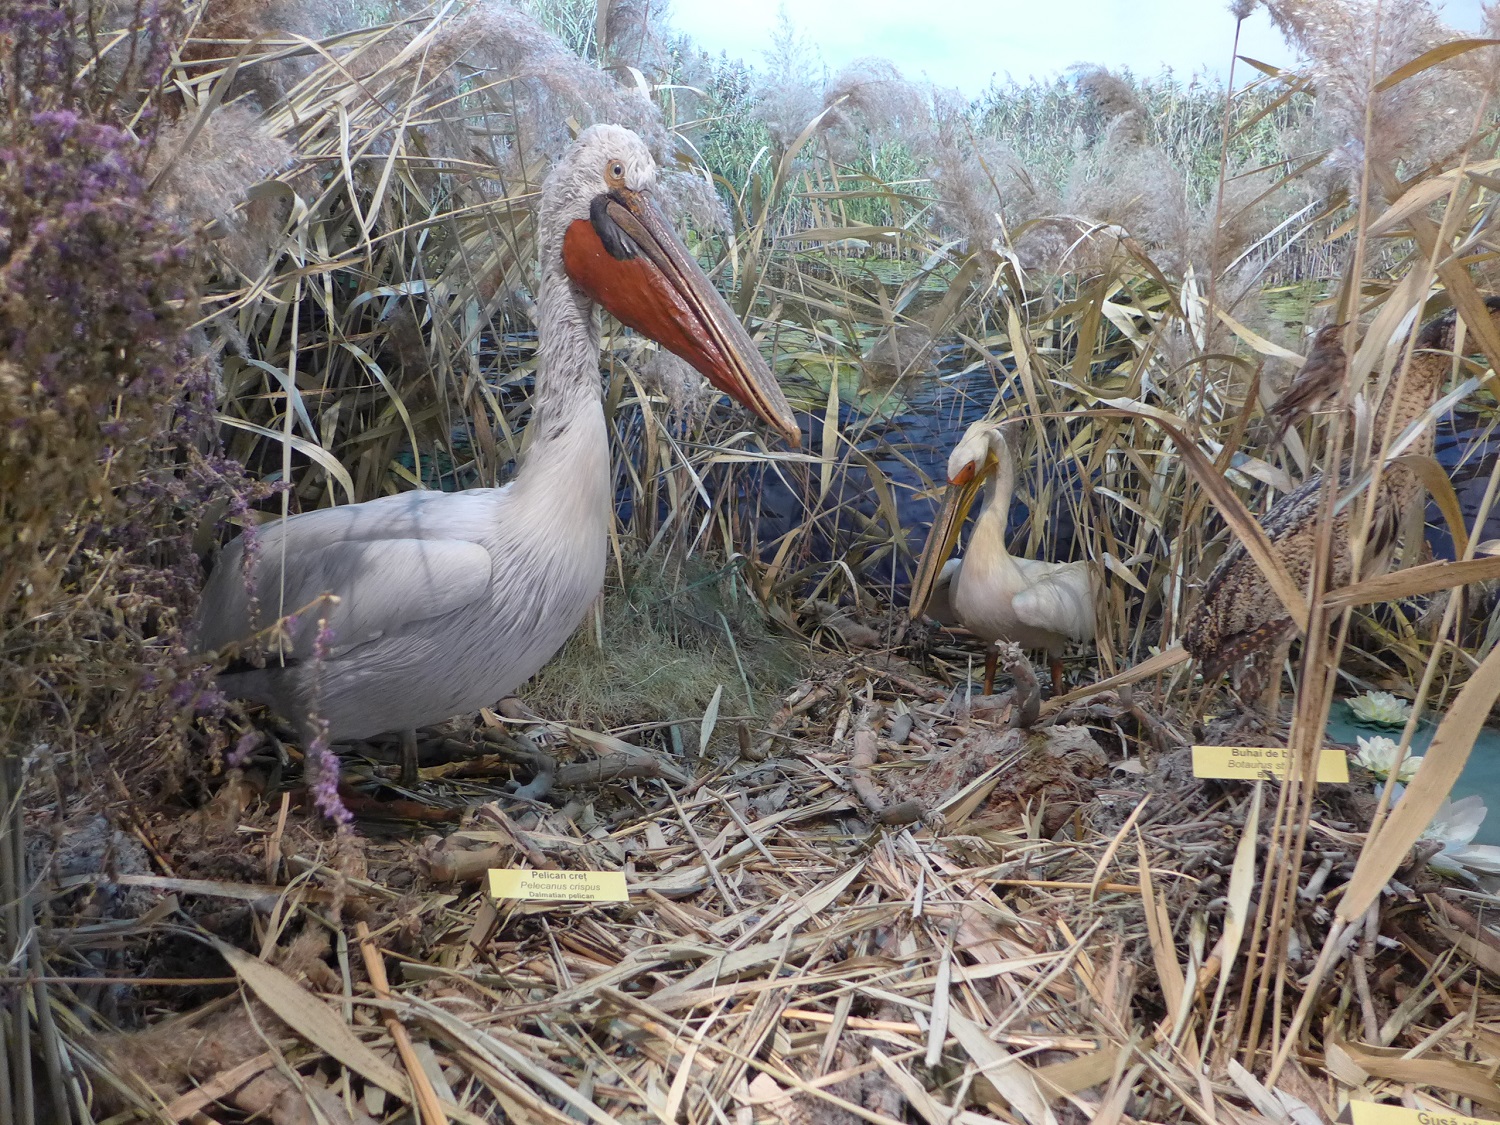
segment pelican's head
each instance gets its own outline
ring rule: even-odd
[[[1019,446],[1019,422],[984,419],[970,425],[950,455],[947,468],[948,485],[942,505],[931,527],[911,588],[909,610],[912,618],[917,618],[925,611],[940,581],[944,566],[952,553],[969,511],[987,479],[1000,468],[1013,466],[1015,453]]]
[[[948,464],[948,479],[951,486],[961,487],[980,483],[999,466],[1001,459],[1009,452],[1013,457],[1017,443],[1019,422],[1015,420],[1005,421],[983,419],[970,425],[962,438],[950,453]]]
[[[542,241],[551,253],[555,253],[572,223],[590,219],[595,199],[617,190],[648,194],[656,191],[657,171],[654,159],[643,140],[631,130],[616,125],[595,125],[581,132],[553,166],[543,183],[541,213]]]
[[[715,386],[750,408],[796,447],[801,436],[791,409],[758,349],[658,209],[653,197],[658,173],[650,152],[637,134],[616,125],[597,125],[583,131],[550,173],[542,189],[541,240],[544,255],[560,255],[562,269],[577,291],[693,366]],[[558,263],[544,260],[544,276]]]

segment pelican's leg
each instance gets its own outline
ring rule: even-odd
[[[1201,720],[1206,712],[1215,688],[1214,684],[1204,682],[1199,690],[1194,693],[1192,684],[1187,685],[1191,700],[1190,714],[1192,720],[1195,724]]]
[[[404,785],[415,785],[419,778],[418,767],[418,748],[416,730],[410,729],[401,732],[400,758],[400,782]]]
[[[983,694],[987,696],[993,694],[999,654],[996,646],[992,644],[987,649],[984,675]]]
[[[1062,695],[1064,691],[1063,664],[1059,657],[1053,656],[1049,658],[1054,697]]]
[[[1202,722],[1219,689],[1220,683],[1224,673],[1224,666],[1218,658],[1201,660],[1193,659],[1193,669],[1201,679],[1201,685],[1195,690],[1194,681],[1190,678],[1186,688],[1191,704],[1191,722],[1196,725]]]
[[[1281,685],[1281,663],[1272,655],[1264,658],[1272,662],[1266,673],[1264,685],[1258,701],[1260,710],[1268,720],[1274,721],[1279,715],[1279,701]]]

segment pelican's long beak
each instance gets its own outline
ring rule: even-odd
[[[920,617],[930,602],[943,567],[951,556],[969,511],[981,490],[985,479],[997,464],[991,456],[980,469],[971,461],[951,480],[940,509],[930,529],[910,592],[909,609],[911,619]]]
[[[677,238],[647,194],[622,188],[594,198],[589,219],[571,222],[564,238],[563,262],[570,279],[621,322],[645,334],[692,365],[714,385],[751,409],[795,447],[800,444],[800,432],[789,404],[744,327],[721,298],[691,254]]]

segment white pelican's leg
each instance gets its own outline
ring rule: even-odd
[[[416,784],[419,778],[418,769],[418,753],[417,734],[413,728],[401,731],[400,760],[400,783],[408,786]]]
[[[1061,660],[1055,656],[1050,656],[1050,667],[1054,696],[1061,696],[1064,692],[1063,665]]]
[[[983,695],[992,695],[994,690],[994,683],[999,657],[998,648],[992,643],[987,649],[984,676]]]

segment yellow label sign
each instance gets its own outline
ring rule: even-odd
[[[624,874],[620,872],[514,869],[489,869],[490,894],[497,899],[518,899],[532,901],[568,901],[623,902],[629,900]]]
[[[1194,776],[1202,778],[1253,780],[1269,778],[1279,780],[1285,777],[1291,761],[1290,750],[1280,747],[1196,746],[1192,747]],[[1348,782],[1348,758],[1341,750],[1324,748],[1319,757],[1316,780],[1320,782]]]
[[[1445,1109],[1433,1110],[1415,1110],[1400,1106],[1379,1104],[1360,1101],[1349,1101],[1338,1120],[1349,1125],[1485,1125],[1480,1120]]]

